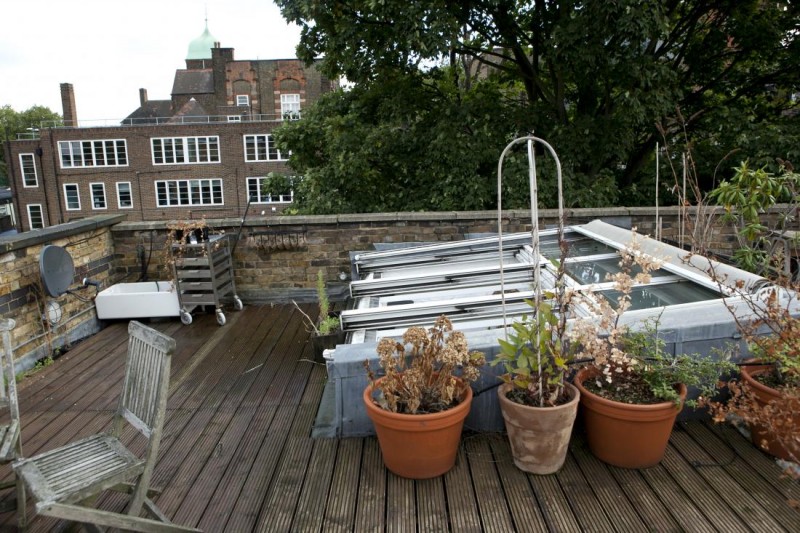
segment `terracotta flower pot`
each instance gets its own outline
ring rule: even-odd
[[[566,383],[567,393],[571,398],[569,402],[561,406],[540,408],[520,404],[509,399],[506,395],[513,385],[505,382],[498,389],[498,395],[515,465],[524,471],[536,474],[551,474],[559,470],[564,463],[579,403],[580,393],[576,387]]]
[[[682,407],[687,393],[687,388],[684,384],[677,385],[681,400],[680,406],[676,406],[672,401],[646,405],[629,404],[608,400],[593,393],[583,387],[583,382],[596,376],[600,372],[592,368],[584,368],[577,373],[574,382],[581,394],[580,399],[589,448],[596,457],[609,464],[625,468],[646,468],[654,466],[663,458],[672,430],[674,422]]]
[[[744,365],[739,368],[742,381],[747,384],[757,403],[762,408],[772,402],[780,403],[785,401],[780,391],[769,387],[756,380],[756,376],[772,371],[773,365]],[[750,423],[749,427],[751,434],[751,439],[754,444],[771,455],[784,460],[795,461],[800,455],[800,447],[792,447],[788,449],[763,425]],[[793,417],[792,427],[800,429],[800,412]]]
[[[387,411],[376,405],[372,399],[372,384],[368,385],[364,390],[363,397],[367,412],[374,425],[385,465],[391,471],[399,476],[414,479],[424,479],[436,477],[445,473],[454,466],[460,441],[464,420],[469,413],[473,396],[471,388],[459,379],[461,386],[465,392],[461,402],[456,406],[445,411],[429,414],[406,414]]]

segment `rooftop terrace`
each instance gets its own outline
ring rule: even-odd
[[[376,438],[318,439],[310,437],[327,378],[325,365],[313,364],[309,339],[301,314],[290,305],[247,306],[242,313],[230,313],[226,327],[218,327],[213,314],[198,315],[189,327],[174,319],[149,323],[177,340],[177,350],[173,360],[167,419],[153,485],[164,490],[155,502],[174,522],[213,531],[582,531],[797,531],[800,513],[789,505],[789,499],[800,499],[799,485],[781,477],[781,468],[732,428],[694,421],[677,424],[663,463],[648,470],[625,470],[604,465],[589,453],[578,426],[565,466],[557,475],[544,476],[527,475],[513,466],[507,439],[500,433],[464,433],[456,467],[441,478],[416,482],[396,477],[384,468]],[[76,345],[54,363],[20,382],[24,455],[33,455],[108,427],[123,374],[127,336],[126,323],[120,321]],[[14,531],[17,518],[14,512],[0,514],[0,529]],[[39,518],[32,523],[31,531],[52,531],[61,525]],[[98,502],[101,508],[118,510],[122,501],[110,498]]]

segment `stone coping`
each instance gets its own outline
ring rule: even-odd
[[[375,222],[384,223],[424,221],[452,221],[482,220],[493,221],[497,219],[497,211],[448,211],[444,212],[407,212],[324,215],[290,215],[250,216],[243,223],[241,218],[206,219],[210,227],[224,228],[252,227],[279,226],[354,224]],[[602,218],[626,216],[655,216],[655,207],[612,207],[605,208],[566,209],[567,217],[594,218]],[[176,221],[162,220],[161,221],[123,222],[115,225],[112,231],[133,231],[164,230]],[[508,210],[503,212],[503,218],[530,218],[530,210]],[[539,212],[540,218],[555,218],[559,215],[557,209],[544,209]],[[661,207],[659,213],[665,215],[673,215],[679,212],[678,206]]]
[[[6,253],[42,244],[47,244],[76,235],[83,234],[93,230],[118,224],[126,219],[126,215],[121,214],[115,215],[98,215],[74,221],[16,234],[0,237],[0,253]]]

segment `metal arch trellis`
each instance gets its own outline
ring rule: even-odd
[[[498,162],[497,195],[498,252],[499,258],[502,310],[504,332],[507,341],[508,335],[508,328],[506,308],[505,285],[503,254],[502,212],[502,167],[505,156],[514,146],[523,142],[527,142],[527,147],[529,166],[529,181],[531,212],[531,233],[534,276],[534,291],[536,308],[537,312],[540,307],[542,295],[540,284],[540,264],[539,241],[538,212],[538,192],[536,162],[533,146],[535,142],[540,142],[550,153],[556,162],[558,194],[558,209],[559,239],[563,237],[564,230],[562,174],[560,161],[555,151],[551,145],[542,139],[531,135],[512,140],[505,148],[501,154]],[[537,346],[539,345],[538,330],[537,328]],[[542,357],[537,349],[537,357]]]

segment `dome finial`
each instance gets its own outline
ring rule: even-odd
[[[206,6],[205,25],[204,32],[198,37],[191,41],[189,47],[186,59],[188,60],[201,59],[211,59],[212,55],[211,49],[213,48],[217,39],[208,31],[208,23],[207,8]]]

